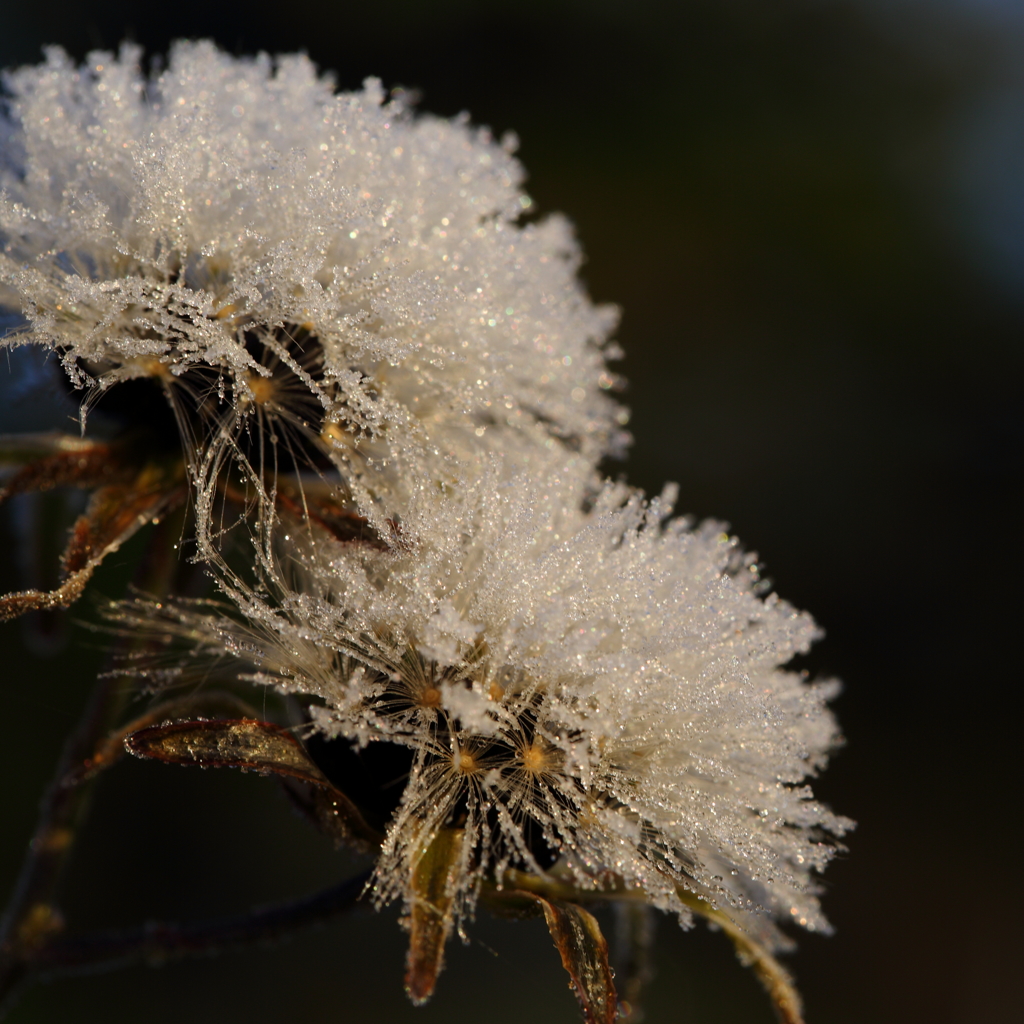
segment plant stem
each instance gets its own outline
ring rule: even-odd
[[[49,976],[86,971],[113,969],[137,962],[158,963],[174,958],[218,952],[230,948],[280,940],[303,928],[326,922],[352,909],[358,901],[371,874],[369,870],[336,886],[305,898],[256,910],[230,918],[184,924],[169,922],[151,922],[137,928],[55,939],[42,946],[30,962],[31,972]]]
[[[123,678],[101,673],[79,722],[65,744],[52,781],[42,801],[39,820],[10,903],[0,923],[0,1002],[29,976],[34,961],[63,928],[63,918],[55,902],[59,885],[90,799],[92,774],[80,772],[81,766],[89,761],[122,713],[130,692]],[[155,525],[152,537],[136,573],[136,585],[152,593],[163,593],[179,567],[174,543],[181,530],[181,515],[174,515]]]

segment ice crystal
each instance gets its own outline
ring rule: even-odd
[[[511,151],[465,121],[413,115],[399,97],[387,101],[379,82],[369,79],[360,93],[338,93],[305,57],[235,59],[202,42],[177,44],[163,73],[147,78],[138,70],[139,50],[92,54],[81,68],[52,48],[44,64],[11,72],[0,185],[0,300],[22,310],[28,326],[4,344],[36,343],[58,352],[73,384],[87,390],[86,408],[119,381],[146,377],[165,389],[183,429],[202,516],[211,534],[210,510],[226,464],[239,463],[245,483],[263,497],[267,471],[284,462],[328,462],[378,525],[401,507],[404,483],[426,475],[445,482],[480,453],[497,448],[521,470],[532,462],[535,447],[568,446],[592,461],[622,443],[622,414],[606,394],[613,382],[604,362],[614,311],[591,305],[576,278],[579,250],[564,218],[521,223],[532,202],[520,188],[523,172]]]
[[[234,590],[244,620],[166,610],[192,642],[221,651],[259,650],[258,658],[240,653],[252,666],[249,678],[320,699],[312,714],[319,728],[361,746],[387,742],[408,748],[412,761],[400,806],[390,822],[376,875],[377,900],[411,900],[410,879],[424,849],[443,827],[462,829],[459,870],[453,896],[459,915],[470,911],[482,880],[500,880],[506,868],[558,872],[583,888],[599,887],[613,876],[688,920],[678,886],[726,903],[753,922],[758,912],[816,930],[825,928],[812,877],[834,853],[834,840],[849,824],[815,802],[803,782],[820,768],[836,740],[835,724],[824,703],[836,691],[833,683],[810,684],[780,666],[807,648],[819,633],[808,616],[773,596],[761,596],[757,568],[719,524],[671,518],[671,493],[649,503],[622,485],[605,484],[589,512],[576,510],[580,470],[511,479],[494,463],[474,480],[464,480],[452,496],[423,497],[415,550],[383,550],[326,538],[298,549],[289,545],[290,568],[276,572],[275,600]],[[775,942],[782,940],[764,915],[752,926]]]
[[[778,922],[824,930],[815,880],[850,823],[815,801],[807,784],[839,739],[826,703],[837,687],[783,668],[819,635],[812,619],[766,591],[755,562],[720,525],[673,518],[671,489],[651,502],[625,485],[598,481],[599,459],[622,446],[624,414],[608,396],[611,312],[591,305],[575,276],[580,256],[564,219],[523,223],[522,171],[507,147],[465,123],[415,115],[371,79],[361,93],[341,94],[303,57],[232,59],[206,43],[178,44],[164,73],[144,78],[132,47],[73,66],[61,51],[8,77],[9,111],[0,121],[0,299],[21,308],[26,326],[3,341],[54,350],[89,406],[144,387],[161,389],[176,419],[195,498],[197,549],[222,588],[224,603],[135,600],[110,612],[120,627],[188,648],[129,669],[152,688],[194,681],[190,662],[294,695],[308,742],[386,753],[390,802],[378,815],[382,841],[372,886],[378,903],[401,901],[415,919],[418,868],[442,849],[444,933],[471,915],[484,886],[502,886],[515,867],[584,892],[615,887],[689,920],[696,893],[772,946],[785,944]],[[222,544],[232,505],[248,522],[253,549]]]

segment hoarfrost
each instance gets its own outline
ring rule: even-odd
[[[407,482],[428,477],[445,486],[480,452],[499,450],[521,471],[541,445],[569,446],[590,462],[623,443],[602,350],[616,319],[613,309],[591,305],[575,276],[580,254],[567,222],[557,217],[521,225],[523,172],[511,153],[465,122],[413,115],[398,98],[386,103],[380,83],[369,79],[362,93],[337,93],[306,57],[235,59],[202,42],[176,44],[165,72],[149,80],[138,71],[139,49],[92,53],[80,68],[54,47],[43,65],[8,73],[7,161],[0,169],[0,300],[22,310],[29,326],[1,344],[39,344],[58,350],[73,384],[88,391],[83,413],[109,388],[127,379],[151,378],[177,407],[201,410],[201,424],[190,428],[210,449],[191,467],[207,536],[213,536],[213,490],[226,462],[255,459],[242,451],[247,430],[315,447],[328,458],[377,526],[402,510]],[[256,492],[265,486],[262,464],[249,473]]]
[[[559,870],[584,888],[599,886],[605,870],[646,891],[653,904],[690,919],[676,891],[679,885],[725,904],[769,943],[785,943],[769,916],[826,931],[814,879],[851,823],[815,802],[804,780],[823,765],[839,734],[825,703],[835,684],[811,684],[781,667],[820,635],[810,616],[759,595],[757,573],[717,522],[692,526],[671,516],[670,495],[651,503],[618,484],[605,484],[587,513],[578,510],[579,474],[569,462],[560,475],[513,477],[494,459],[482,471],[417,506],[416,550],[394,553],[338,544],[326,537],[303,548],[301,577],[278,574],[274,600],[234,593],[248,617],[242,624],[207,623],[208,631],[256,629],[279,648],[277,686],[317,696],[326,705],[315,721],[357,743],[383,739],[408,747],[415,758],[400,808],[389,826],[374,890],[379,900],[409,900],[413,863],[432,836],[459,814],[468,848],[456,891],[461,914],[470,914],[481,879],[511,863],[542,870],[540,849],[559,851]],[[293,637],[316,636],[297,658]]]
[[[206,43],[181,43],[159,77],[142,78],[136,49],[94,54],[78,69],[57,49],[43,66],[11,73],[6,162],[0,165],[0,298],[21,309],[27,325],[0,345],[36,344],[58,351],[74,386],[87,390],[82,414],[107,391],[150,380],[174,408],[193,484],[199,551],[218,576],[224,604],[132,601],[111,613],[119,626],[182,642],[193,652],[178,671],[147,678],[184,680],[204,659],[230,663],[239,678],[312,699],[311,725],[358,746],[387,742],[406,748],[413,764],[376,868],[375,898],[410,903],[417,858],[443,827],[461,829],[454,893],[456,916],[471,915],[481,883],[512,865],[559,873],[586,889],[605,884],[609,871],[688,923],[681,888],[721,903],[770,943],[783,944],[772,918],[824,929],[814,880],[850,823],[816,802],[805,783],[839,740],[827,703],[835,684],[810,684],[782,667],[820,634],[810,617],[764,591],[755,563],[719,525],[672,518],[673,490],[650,502],[625,485],[597,481],[599,458],[624,444],[605,360],[614,312],[591,305],[576,278],[580,252],[564,219],[522,224],[522,171],[510,152],[464,122],[414,115],[371,79],[361,93],[339,94],[304,56],[234,60]],[[243,507],[255,548],[255,577],[230,567],[220,548],[228,500]],[[326,489],[290,495],[278,469],[319,472]],[[279,515],[282,501],[294,505],[301,529]]]

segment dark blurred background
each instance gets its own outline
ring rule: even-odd
[[[177,36],[209,36],[236,53],[304,49],[348,89],[368,75],[422,91],[423,109],[517,131],[537,206],[572,217],[589,258],[583,272],[594,299],[618,303],[635,442],[627,464],[608,468],[650,491],[679,480],[682,511],[725,519],[763,559],[782,596],[814,613],[829,635],[804,663],[812,673],[842,676],[847,688],[835,705],[849,741],[815,789],[860,825],[825,877],[824,907],[838,930],[833,938],[804,935],[792,959],[812,1024],[1017,1022],[1022,874],[1013,852],[1019,792],[1013,695],[1022,683],[1013,624],[1019,623],[1024,272],[1024,8],[1019,2],[822,0],[519,0],[396,0],[378,5],[312,0],[153,4],[43,0],[5,10],[0,65],[38,62],[42,43],[60,43],[77,58],[130,37],[158,54]],[[260,1024],[375,1019],[429,1023],[467,1012],[497,1022],[575,1020],[573,1002],[543,924],[479,920],[466,947],[456,944],[432,1004],[415,1011],[401,993],[403,942],[394,915],[363,912],[277,948],[63,981],[31,991],[10,1018],[13,1024],[83,1020]],[[127,763],[104,779],[67,886],[71,922],[104,925],[223,912],[325,887],[341,875],[341,860],[291,812],[271,780]],[[6,895],[33,827],[36,803],[101,657],[98,638],[80,631],[62,651],[17,623],[0,627],[4,664],[0,726],[0,890]],[[721,936],[660,921],[649,1022],[769,1022],[772,1012]],[[116,594],[134,554],[130,546],[96,583]],[[0,547],[3,589],[19,585],[16,544]],[[14,383],[1,430],[30,422]]]

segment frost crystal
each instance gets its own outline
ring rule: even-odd
[[[122,625],[188,644],[198,661],[231,662],[233,675],[293,694],[309,741],[388,753],[393,802],[379,822],[384,836],[372,887],[378,903],[399,900],[415,915],[419,866],[443,848],[444,930],[470,915],[484,885],[502,885],[513,867],[591,891],[617,885],[689,921],[694,893],[773,946],[785,942],[773,921],[824,929],[814,880],[850,823],[815,802],[805,780],[822,767],[838,736],[826,704],[836,685],[809,682],[782,667],[819,635],[811,619],[764,590],[754,561],[718,526],[671,518],[672,493],[648,503],[628,486],[598,482],[597,463],[624,442],[603,350],[614,316],[590,304],[574,276],[580,255],[563,219],[522,224],[521,169],[509,152],[463,122],[413,115],[371,80],[360,94],[337,94],[304,57],[236,60],[201,42],[176,46],[165,73],[143,79],[134,48],[93,56],[78,70],[56,49],[45,64],[9,75],[10,109],[0,128],[8,154],[0,168],[0,298],[21,307],[26,326],[4,344],[36,343],[59,353],[73,384],[109,405],[138,386],[162,389],[175,415],[195,496],[197,548],[229,600],[222,605],[137,600],[111,612]],[[232,506],[248,521],[255,552],[223,543]],[[150,682],[188,680],[189,656],[149,673]]]
[[[428,475],[446,481],[482,452],[499,448],[519,469],[531,464],[535,448],[569,446],[591,461],[622,444],[621,413],[605,393],[612,384],[601,349],[615,320],[613,310],[592,306],[575,277],[580,253],[564,218],[519,223],[531,200],[521,191],[522,169],[510,152],[464,121],[413,115],[371,79],[361,93],[338,94],[304,56],[234,60],[206,42],[177,44],[165,72],[149,80],[140,75],[137,48],[93,55],[78,69],[56,48],[42,65],[9,73],[5,157],[0,167],[0,300],[22,309],[29,326],[5,344],[36,343],[58,351],[75,386],[88,389],[87,407],[116,382],[147,377],[164,388],[184,427],[200,511],[207,515],[223,464],[238,460],[249,485],[262,489],[266,471],[303,448],[330,462],[376,522],[401,509],[404,481]]]
[[[415,551],[383,551],[322,538],[299,551],[289,544],[290,582],[278,571],[275,601],[233,591],[246,622],[177,612],[178,631],[212,649],[260,650],[255,679],[322,700],[313,717],[322,730],[360,745],[387,743],[409,748],[412,766],[400,805],[389,825],[374,887],[378,900],[411,900],[410,879],[423,850],[443,827],[463,830],[455,905],[470,911],[480,883],[512,866],[559,873],[585,888],[599,887],[610,873],[688,921],[678,886],[729,903],[740,916],[759,911],[815,929],[825,929],[812,876],[835,852],[830,838],[850,825],[815,802],[803,781],[821,767],[836,738],[835,722],[824,706],[835,684],[811,684],[779,667],[819,635],[811,619],[773,596],[759,597],[757,567],[715,523],[696,528],[670,516],[670,494],[647,505],[636,492],[608,483],[587,513],[575,511],[579,472],[511,479],[494,463],[489,471],[419,505]],[[782,941],[765,919],[750,924],[771,941]]]

